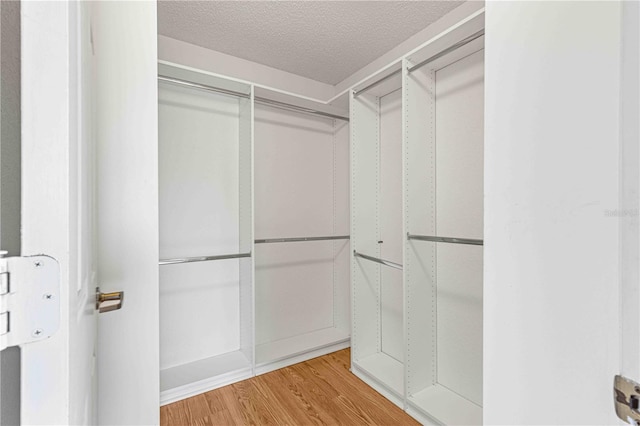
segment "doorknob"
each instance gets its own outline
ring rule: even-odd
[[[124,291],[106,293],[102,293],[98,287],[96,290],[96,308],[99,313],[103,313],[121,309],[123,304],[124,298]],[[101,305],[106,304],[106,307]]]

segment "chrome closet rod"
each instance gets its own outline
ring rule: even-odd
[[[399,69],[397,70],[396,70],[390,74],[370,84],[362,89],[355,91],[354,92],[354,97],[358,97],[359,95],[380,84],[394,76],[398,74],[403,70]]]
[[[368,260],[388,266],[397,269],[401,270],[403,269],[403,265],[393,262],[379,258],[374,257],[359,253],[354,250],[353,254],[354,254],[355,257],[359,257]]]
[[[190,257],[180,258],[162,259],[159,261],[159,265],[176,264],[207,261],[242,258],[251,257],[251,253],[249,252],[247,253],[230,254],[224,255],[206,256]]]
[[[349,121],[348,117],[343,116],[313,109],[290,104],[261,97],[255,97],[255,103],[271,106],[277,108],[318,115],[330,118]],[[249,94],[202,84],[198,83],[194,83],[186,80],[159,75],[158,80],[186,86],[207,91],[245,98],[250,98]]]
[[[479,38],[484,35],[484,29],[483,29],[460,41],[436,54],[422,61],[417,64],[407,68],[409,73],[414,71],[429,63],[434,61]]]
[[[458,244],[477,245],[483,245],[483,240],[479,239],[458,238],[446,237],[428,236],[411,234],[407,234],[407,239],[410,240],[428,241],[433,242],[438,242]]]
[[[235,91],[202,84],[176,78],[159,75],[158,80],[190,87],[202,90],[218,93],[239,97],[246,98],[250,98],[250,95],[245,93]]]
[[[271,106],[277,108],[312,114],[340,120],[349,121],[349,118],[347,117],[313,109],[290,104],[265,98],[259,97],[255,97],[255,103]]]
[[[335,240],[350,239],[350,235],[345,235],[341,236],[333,236],[311,237],[305,237],[283,238],[261,239],[254,240],[255,244],[268,243],[274,243],[297,242],[314,241],[331,240]]]

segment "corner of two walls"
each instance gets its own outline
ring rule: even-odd
[[[336,85],[331,85],[233,56],[161,35],[158,36],[158,58],[162,60],[207,71],[232,78],[239,79],[298,95],[314,99],[322,103],[328,103],[339,96],[362,80],[386,66],[398,60],[412,50],[418,47],[453,25],[484,8],[485,1],[467,1],[435,22],[362,68]]]

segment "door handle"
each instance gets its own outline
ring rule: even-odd
[[[121,309],[123,304],[124,298],[124,291],[106,293],[102,293],[98,287],[96,290],[96,308],[99,313],[103,313]],[[102,306],[104,304],[107,306]]]

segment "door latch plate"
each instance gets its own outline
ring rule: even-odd
[[[614,381],[614,400],[616,413],[618,417],[628,423],[636,426],[640,426],[640,384],[622,376],[616,375]]]

